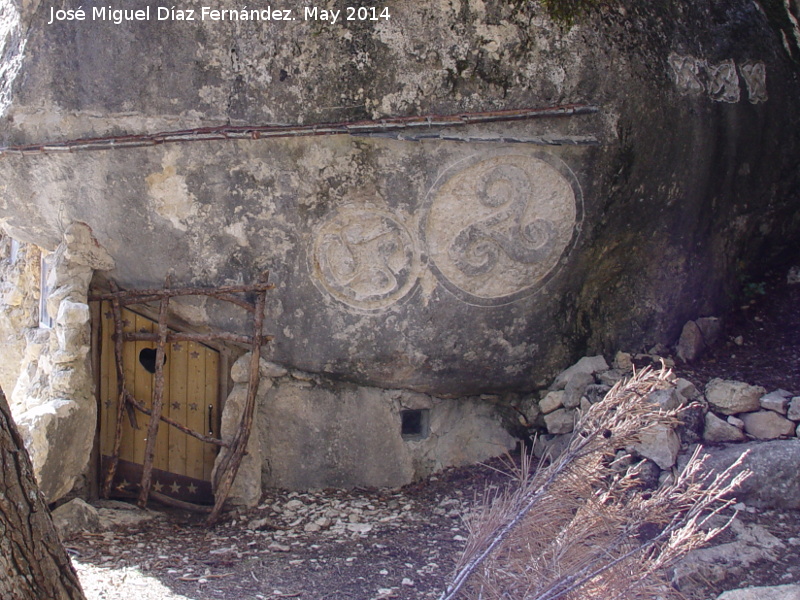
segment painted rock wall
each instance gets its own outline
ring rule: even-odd
[[[285,6],[297,20],[222,21],[202,18],[202,3],[187,1],[177,8],[194,11],[195,20],[158,19],[154,4],[148,21],[109,21],[96,3],[84,3],[87,21],[53,21],[46,3],[24,2],[7,18],[4,139],[9,145],[233,124],[300,124],[582,103],[599,108],[590,114],[430,130],[411,139],[400,134],[189,143],[89,152],[6,155],[0,163],[0,215],[8,232],[53,248],[65,223],[84,221],[117,264],[109,274],[124,286],[159,286],[169,271],[175,284],[248,282],[267,269],[277,287],[268,304],[269,360],[297,369],[383,388],[404,388],[442,396],[534,390],[577,355],[674,342],[685,320],[715,313],[734,297],[741,278],[798,238],[798,97],[795,32],[787,13],[765,12],[757,3],[741,0],[651,3],[624,1],[586,16],[568,31],[551,21],[537,4],[491,0],[388,2],[390,19],[328,22],[307,18],[301,6]],[[246,317],[211,300],[184,308],[184,317],[227,330],[247,331]],[[125,6],[147,10],[146,1]]]

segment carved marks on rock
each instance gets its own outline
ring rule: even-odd
[[[573,174],[563,163],[551,157],[507,153],[486,159],[470,159],[445,172],[428,195],[419,215],[414,219],[367,206],[345,206],[326,217],[316,230],[309,255],[311,272],[318,287],[337,300],[359,310],[382,310],[408,296],[427,266],[447,289],[466,302],[482,305],[504,304],[533,293],[555,268],[574,240],[582,212],[581,190]]]
[[[716,63],[710,63],[706,60],[687,55],[672,53],[667,59],[672,72],[672,77],[680,93],[686,95],[706,93],[711,100],[719,102],[734,103],[739,102],[741,97],[741,85],[736,63],[731,59]],[[749,102],[755,104],[767,101],[766,66],[762,61],[747,60],[740,63],[738,70],[741,75],[748,93]]]
[[[318,230],[313,243],[312,258],[312,271],[326,292],[338,300],[359,309],[372,310],[385,308],[403,298],[415,284],[420,272],[420,261],[418,245],[411,232],[398,218],[386,212],[367,208],[346,207],[327,219]]]
[[[425,223],[424,232],[434,272],[449,289],[465,300],[483,304],[516,299],[517,295],[536,286],[556,265],[572,239],[578,215],[579,189],[575,180],[571,181],[557,168],[541,158],[521,155],[505,155],[482,161],[453,175],[435,192]]]

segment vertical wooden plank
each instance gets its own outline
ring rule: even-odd
[[[152,483],[152,472],[157,460],[157,448],[160,436],[164,447],[166,441],[163,435],[159,436],[162,431],[160,419],[162,415],[164,403],[165,374],[164,369],[168,331],[167,323],[169,298],[165,296],[160,299],[159,316],[157,327],[158,339],[154,360],[152,386],[152,411],[148,425],[140,490],[137,504],[141,509],[147,505]],[[165,282],[165,287],[169,287],[169,275]]]
[[[152,409],[152,398],[153,376],[140,364],[139,359],[140,352],[146,348],[153,349],[154,345],[150,342],[135,342],[133,345],[135,349],[133,358],[134,382],[134,397],[138,400],[148,409]],[[134,463],[143,464],[148,430],[149,416],[138,413],[137,417],[139,428],[134,434]],[[135,325],[132,331],[139,331],[154,332],[154,323],[150,320],[132,313]]]
[[[188,407],[188,427],[198,432],[203,432],[206,428],[206,409],[204,405],[205,395],[205,361],[203,355],[203,346],[195,342],[190,342],[187,344],[188,356],[187,383]],[[204,479],[204,467],[203,442],[189,435],[187,442],[187,475],[199,479]]]
[[[169,470],[169,438],[172,432],[179,433],[179,432],[162,421],[159,425],[153,467],[165,471]],[[171,397],[169,384],[170,380],[171,364],[170,355],[170,344],[165,344],[164,350],[166,361],[163,366],[164,383],[162,393],[162,414],[168,417],[171,415],[170,410]]]
[[[123,345],[123,370],[126,383],[127,389],[133,396],[138,398],[135,392],[135,378],[136,374],[135,365],[138,363],[135,344],[126,341]],[[122,442],[120,450],[120,459],[129,461],[136,462],[135,439],[137,432],[131,427],[127,415],[123,422],[123,429]],[[122,309],[123,321],[123,332],[130,332],[135,331],[136,326],[134,313],[126,309]],[[142,414],[137,414],[137,422],[142,423]]]
[[[188,369],[188,342],[175,342],[170,345],[170,358],[167,360],[171,362],[169,383],[171,403],[170,416],[184,425],[188,425],[187,373]],[[169,441],[169,453],[168,470],[173,473],[184,475],[188,475],[187,464],[187,444],[188,436],[174,428],[170,428]]]
[[[113,449],[113,440],[115,429],[115,422],[117,410],[117,402],[116,371],[114,363],[114,349],[111,337],[114,329],[113,319],[110,302],[104,300],[101,305],[101,358],[99,394],[100,398],[101,446],[101,455],[110,456]]]
[[[104,476],[102,491],[102,496],[108,499],[121,455],[121,448],[123,437],[123,433],[125,398],[127,394],[123,364],[123,335],[124,325],[121,305],[117,299],[112,299],[111,301],[114,330],[113,340],[114,344],[114,361],[116,377],[118,386],[117,393],[117,412],[114,424],[114,441],[108,468]],[[119,287],[112,280],[110,284],[112,291],[117,292]]]
[[[206,430],[202,432],[211,437],[220,437],[219,424],[219,354],[214,349],[204,347],[205,361],[205,400],[206,420],[209,421],[209,405],[211,408],[211,422],[206,424]],[[217,454],[218,447],[211,444],[204,443],[204,479],[210,481],[215,459]]]
[[[90,324],[90,333],[91,371],[93,380],[95,399],[97,407],[97,418],[95,424],[95,433],[90,458],[90,476],[88,481],[89,497],[93,499],[99,497],[99,478],[101,474],[101,456],[102,434],[105,430],[102,426],[103,404],[103,399],[101,391],[102,335],[102,303],[94,301],[89,303],[91,319]]]

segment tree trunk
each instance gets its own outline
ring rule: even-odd
[[[49,511],[34,479],[31,462],[11,416],[5,397],[0,389],[0,597],[4,600],[85,600],[77,575],[56,532]]]

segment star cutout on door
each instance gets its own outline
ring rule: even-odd
[[[192,351],[190,354],[190,357],[194,359],[196,359],[200,357],[200,353],[196,351]]]
[[[176,401],[171,403],[171,406],[173,410],[178,410],[181,408],[181,404],[178,402]]]
[[[197,403],[193,403],[189,404],[190,411],[195,411],[195,413],[198,409],[198,407]]]
[[[113,315],[111,311],[108,311],[104,313],[104,317],[109,320],[113,318]]]
[[[170,486],[171,491],[176,494],[180,492],[181,486],[175,480]]]
[[[104,403],[106,408],[109,409],[114,405],[114,401],[112,399],[108,398]]]
[[[182,350],[183,348],[181,344],[179,343],[173,343],[172,348],[173,351],[178,352]]]

